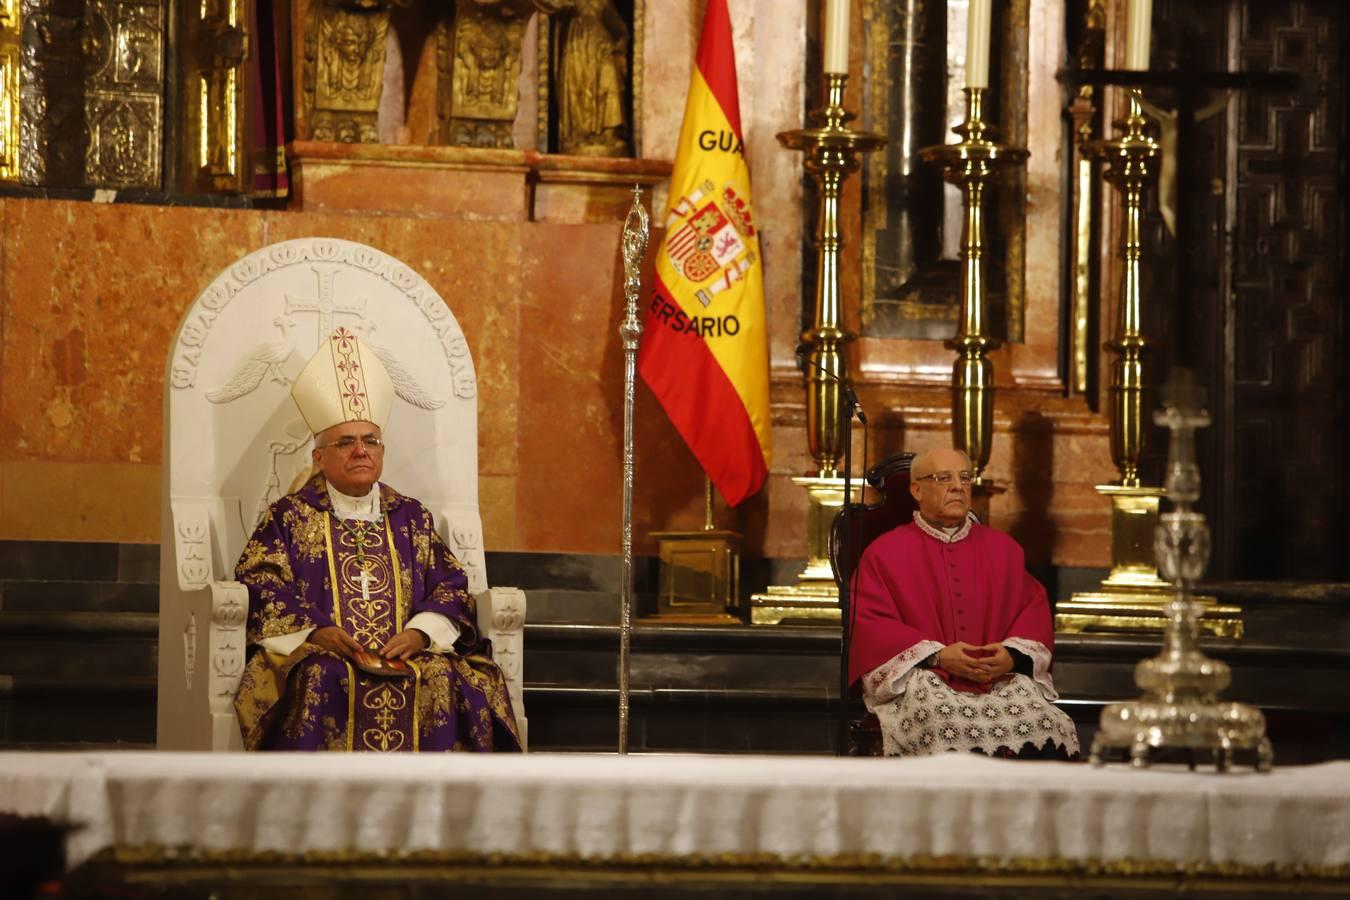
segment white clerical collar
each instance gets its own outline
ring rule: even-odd
[[[923,518],[917,510],[913,514],[914,522],[924,533],[943,543],[954,543],[964,539],[969,535],[971,528],[971,519],[967,518],[958,526],[951,526],[943,528],[934,527]]]
[[[380,485],[377,481],[364,497],[351,497],[342,493],[329,482],[327,487],[335,515],[342,519],[351,519],[359,521],[378,521],[381,515],[380,504]]]

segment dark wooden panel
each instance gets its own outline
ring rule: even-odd
[[[1215,529],[1211,579],[1342,579],[1350,576],[1347,555],[1347,395],[1346,247],[1345,216],[1347,29],[1350,7],[1336,0],[1270,3],[1259,0],[1166,0],[1155,7],[1153,65],[1185,77],[1189,71],[1293,72],[1302,79],[1295,93],[1243,91],[1222,108],[1217,94],[1196,101],[1211,114],[1186,131],[1177,163],[1176,238],[1169,234],[1152,204],[1145,228],[1144,328],[1154,348],[1149,381],[1161,385],[1173,364],[1190,364],[1209,388],[1214,426],[1197,437],[1206,490],[1200,505]],[[1147,480],[1158,482],[1166,455],[1165,436],[1153,428],[1142,464]],[[1149,98],[1157,107],[1176,108],[1176,92],[1150,89]]]
[[[1229,576],[1241,578],[1345,578],[1346,499],[1344,414],[1346,398],[1344,186],[1338,175],[1345,163],[1346,7],[1335,0],[1274,4],[1247,0],[1234,6],[1231,55],[1237,67],[1250,71],[1291,71],[1303,77],[1302,89],[1294,96],[1252,92],[1241,96],[1231,128],[1232,279],[1224,329],[1230,338],[1224,375],[1229,403],[1224,456],[1231,479],[1227,527],[1220,534]]]

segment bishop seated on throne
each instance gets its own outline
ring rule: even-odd
[[[436,531],[430,512],[419,502],[380,482],[384,456],[382,433],[394,397],[394,386],[381,361],[352,334],[341,328],[324,342],[293,385],[292,396],[314,437],[312,473],[303,486],[272,504],[249,540],[236,567],[236,579],[247,587],[249,658],[234,702],[245,746],[248,750],[519,751],[521,745],[503,674],[491,657],[491,647],[478,634],[476,609],[465,572]]]

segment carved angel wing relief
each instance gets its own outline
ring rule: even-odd
[[[393,354],[381,347],[363,339],[364,346],[372,350],[384,365],[394,386],[395,392],[400,398],[413,405],[426,410],[437,410],[445,404],[443,400],[433,397],[422,388],[411,374],[401,364]]]
[[[204,395],[210,402],[218,404],[228,403],[255,390],[269,372],[273,381],[283,385],[289,384],[290,380],[280,368],[294,351],[287,341],[256,345],[242,360],[222,385]]]

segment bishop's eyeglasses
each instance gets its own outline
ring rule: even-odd
[[[320,445],[318,449],[333,448],[343,454],[350,454],[358,444],[358,438],[351,436],[345,436],[328,444]],[[383,439],[370,435],[359,438],[360,443],[368,453],[375,453],[383,449],[385,445]]]
[[[937,485],[948,486],[958,479],[961,485],[968,486],[973,482],[973,473],[969,470],[963,470],[959,472],[945,471],[932,473],[912,480],[917,481],[933,480]]]

